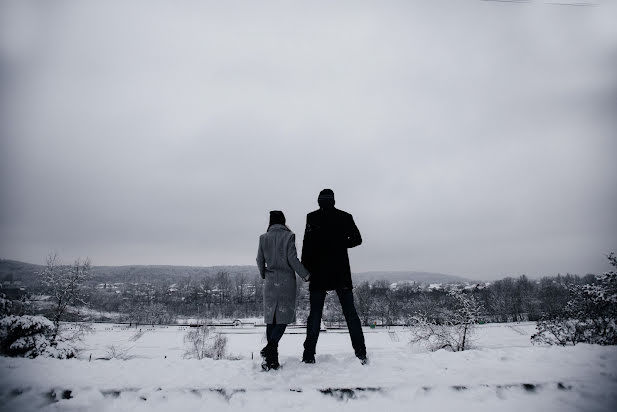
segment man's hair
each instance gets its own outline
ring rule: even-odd
[[[320,193],[318,197],[318,203],[320,207],[324,208],[333,207],[335,203],[334,192],[330,189],[323,189]]]

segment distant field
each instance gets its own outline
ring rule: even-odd
[[[191,328],[187,326],[140,326],[136,328],[118,324],[95,324],[95,333],[85,339],[84,350],[80,356],[87,359],[91,353],[95,357],[104,356],[107,346],[113,344],[131,348],[130,353],[140,358],[154,359],[167,357],[167,359],[183,359],[183,336]],[[535,328],[535,322],[479,325],[475,345],[481,348],[532,347],[529,339]],[[214,329],[228,337],[228,346],[230,353],[249,359],[252,352],[255,356],[265,344],[265,327],[245,325],[241,327],[223,327]],[[414,352],[423,352],[424,348],[408,345],[409,333],[402,327],[394,327],[390,329],[363,327],[368,352],[382,352],[393,349]],[[349,354],[353,353],[346,329],[334,329],[321,333],[318,345],[318,354]],[[279,351],[282,358],[301,358],[305,328],[290,326],[286,334],[281,341]],[[130,339],[140,330],[144,332],[140,338],[134,342]],[[246,322],[256,322],[256,318],[242,320]]]

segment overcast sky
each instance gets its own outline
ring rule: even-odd
[[[491,279],[507,276],[600,272],[608,269],[604,255],[617,247],[617,24],[617,1],[594,1],[592,6],[563,6],[540,1],[521,3],[473,0],[360,2],[144,1],[5,1],[0,2],[0,114],[1,152],[0,257],[40,263],[51,250],[68,259],[88,255],[95,265],[146,264],[204,265],[254,264],[259,235],[266,230],[269,209],[283,210],[301,248],[306,213],[317,208],[317,195],[325,186],[334,189],[337,207],[352,213],[365,242],[350,252],[352,271],[385,270],[422,270]]]

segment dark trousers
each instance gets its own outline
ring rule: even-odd
[[[336,290],[348,328],[353,348],[356,356],[361,358],[366,356],[366,348],[360,320],[355,308],[352,289],[346,288]],[[304,343],[305,355],[314,355],[319,335],[323,308],[327,292],[325,291],[317,290],[315,291],[310,291],[310,311],[307,322],[307,335]]]
[[[271,351],[276,353],[278,348],[278,344],[284,333],[286,329],[287,324],[276,324],[276,318],[274,315],[273,324],[267,324],[266,329],[267,346],[264,349]]]

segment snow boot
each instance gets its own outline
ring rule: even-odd
[[[315,358],[314,354],[304,351],[302,359],[302,362],[308,364],[314,364],[315,362]]]
[[[261,364],[261,367],[263,371],[269,371],[269,367],[266,361],[264,359]]]
[[[278,352],[277,348],[272,348],[267,345],[259,352],[263,359],[261,366],[264,371],[268,371],[272,369],[277,370],[280,366],[278,359]]]
[[[268,359],[270,356],[271,349],[267,344],[260,352],[261,358],[262,356],[262,361],[261,366],[264,371],[268,371],[270,368],[268,364]]]
[[[269,369],[277,370],[280,368],[280,364],[278,358],[278,353],[274,353],[266,362]]]

